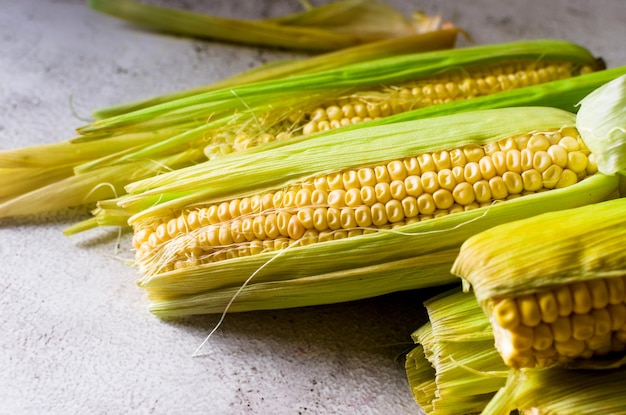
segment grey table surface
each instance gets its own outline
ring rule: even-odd
[[[148,312],[142,291],[135,285],[136,271],[120,261],[130,256],[129,236],[107,229],[67,238],[61,229],[87,216],[82,208],[62,212],[0,221],[0,414],[420,414],[406,383],[401,356],[410,346],[410,333],[424,322],[421,302],[432,293],[428,291],[401,293],[352,303],[288,310],[230,314],[207,345],[203,357],[190,356],[218,321],[218,316],[198,316],[178,322],[163,322]],[[74,129],[86,123],[92,109],[204,84],[274,59],[296,56],[291,53],[148,33],[92,11],[81,0],[0,0],[0,150],[73,138]],[[406,13],[419,9],[442,15],[469,31],[477,44],[546,37],[568,39],[589,48],[613,67],[626,64],[625,0],[579,0],[525,1],[501,0],[427,1],[387,0]],[[182,0],[159,3],[227,16],[258,18],[298,10],[297,0],[219,1]]]

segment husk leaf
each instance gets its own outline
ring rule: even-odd
[[[623,398],[622,392],[626,386],[626,367],[606,370],[577,370],[554,367],[548,369],[538,370],[516,371],[512,370],[505,386],[495,396],[481,415],[507,415],[516,408],[522,413],[572,415],[581,415],[604,414],[621,415],[626,414],[626,402]]]
[[[471,284],[478,299],[482,302],[489,298],[515,293],[519,295],[544,288],[571,282],[622,275],[626,274],[626,253],[621,242],[626,236],[626,198],[621,198],[591,205],[541,215],[500,225],[469,238],[463,245],[451,271]]]
[[[179,290],[169,280],[166,286],[149,279],[140,280],[140,286],[148,289],[148,296],[151,302],[149,306],[150,311],[159,317],[166,318],[195,314],[205,314],[227,312],[241,312],[258,310],[281,309],[352,301],[409,289],[430,287],[458,281],[449,271],[450,265],[458,253],[455,248],[425,255],[410,257],[371,265],[357,266],[351,269],[329,270],[324,273],[312,273],[308,276],[272,280],[251,278],[248,283],[239,287],[231,286],[188,295],[175,295],[187,289]],[[187,284],[194,284],[193,280],[183,277]],[[266,266],[274,275],[275,271],[270,264]],[[308,263],[302,266],[309,267],[313,266]]]
[[[622,75],[598,88],[583,99],[580,103],[576,124],[583,139],[591,151],[598,154],[597,161],[598,169],[605,174],[614,174],[621,170],[626,169],[626,75]]]

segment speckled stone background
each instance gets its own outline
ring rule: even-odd
[[[66,226],[86,217],[85,210],[74,209],[54,214],[0,221],[0,414],[420,414],[407,386],[401,356],[410,346],[410,333],[425,321],[420,303],[433,292],[409,292],[345,304],[279,311],[229,315],[204,350],[206,356],[193,358],[192,353],[218,321],[218,316],[200,316],[173,323],[158,320],[147,311],[143,294],[135,284],[135,270],[122,263],[130,256],[129,235],[103,229],[67,239],[60,231]],[[208,83],[268,61],[297,54],[154,34],[89,10],[81,0],[0,0],[0,150],[72,138],[74,129],[86,123],[93,109]],[[387,0],[406,13],[419,9],[442,15],[469,31],[477,44],[553,36],[581,43],[613,66],[626,65],[626,3],[622,0],[528,0],[447,0],[431,1]],[[299,10],[297,0],[222,1],[162,0],[161,4],[226,16],[258,18]]]

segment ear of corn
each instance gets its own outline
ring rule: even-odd
[[[93,9],[150,29],[181,35],[212,39],[253,45],[277,47],[314,51],[323,51],[339,49],[373,41],[408,35],[421,30],[431,30],[433,26],[438,27],[441,19],[437,16],[432,17],[418,14],[414,23],[389,5],[375,1],[363,0],[344,0],[308,9],[303,12],[270,19],[256,20],[230,19],[201,13],[156,6],[129,0],[91,0],[87,3]]]
[[[506,363],[514,368],[541,367],[567,363],[575,359],[624,351],[626,347],[626,255],[621,242],[626,236],[626,199],[622,198],[560,212],[554,212],[498,226],[470,238],[464,243],[451,271],[471,284],[478,300],[491,319],[498,349]]]
[[[293,143],[266,154],[243,154],[218,160],[208,170],[178,171],[161,177],[171,180],[156,188],[151,181],[134,183],[130,194],[117,201],[118,207],[132,214],[138,265],[144,277],[140,282],[154,302],[153,311],[163,316],[223,311],[227,303],[225,293],[254,292],[255,287],[261,288],[253,303],[235,300],[230,311],[282,307],[285,303],[277,299],[283,283],[303,292],[322,276],[333,276],[324,282],[330,287],[345,275],[357,282],[375,267],[383,276],[386,264],[457,248],[470,235],[500,223],[541,213],[595,202],[611,196],[617,188],[618,178],[593,173],[593,158],[586,158],[563,177],[575,179],[565,187],[544,191],[532,186],[524,189],[522,174],[513,162],[511,174],[493,173],[520,178],[500,187],[508,194],[477,202],[474,186],[469,186],[472,171],[480,170],[480,160],[493,151],[513,150],[511,161],[522,157],[522,149],[512,147],[521,143],[532,146],[538,139],[547,149],[562,138],[584,150],[584,143],[570,136],[575,135],[573,114],[551,108],[506,108],[427,119],[320,135],[317,139]],[[342,290],[343,300],[363,298],[399,289],[416,288],[434,283],[432,279],[420,280],[419,274],[431,272],[426,266],[406,280],[406,268],[387,271],[390,283],[383,285],[354,284],[351,290]],[[440,194],[452,195],[456,186],[446,189],[453,177],[451,164],[441,179],[426,164],[451,163],[462,155],[470,165],[458,182],[462,188],[472,189],[473,201],[443,197],[438,203],[434,193],[424,192],[424,185],[438,183]],[[366,181],[376,177],[376,171],[381,171],[380,182],[373,183],[358,197],[352,187],[343,185],[359,175]],[[290,305],[309,305],[326,301],[306,293],[302,302],[292,301]],[[411,195],[417,185],[415,167],[423,170],[422,193]],[[315,200],[296,195],[301,189],[307,194],[316,190],[325,199]],[[559,180],[548,174],[542,181],[542,186],[557,187]],[[422,195],[433,202],[422,205],[408,203]],[[322,222],[317,222],[315,210],[323,209]],[[550,169],[560,172],[571,169],[555,166]],[[305,205],[291,205],[297,196]],[[537,169],[546,172],[549,166],[539,164]],[[365,203],[370,194],[374,196],[371,206]],[[438,283],[450,282],[443,273]],[[433,209],[420,212],[421,205]],[[561,149],[552,149],[553,154],[561,154]],[[369,215],[357,214],[365,208]],[[356,217],[370,220],[359,223]],[[523,197],[510,198],[509,193]]]
[[[505,383],[509,370],[493,346],[493,336],[489,322],[473,295],[453,289],[424,302],[428,315],[429,321],[413,333],[412,338],[418,344],[406,357],[405,365],[410,388],[418,404],[427,414],[458,415],[480,413],[494,395]]]
[[[336,100],[350,97],[376,101],[376,96],[386,92],[388,102],[393,100],[411,104],[412,110],[452,96],[456,99],[472,97],[579,75],[605,67],[589,51],[575,44],[556,40],[536,40],[403,55],[346,65],[330,70],[216,90],[150,107],[140,111],[100,120],[79,128],[79,132],[87,139],[93,134],[110,134],[128,131],[148,130],[192,121],[199,125],[224,113],[243,112],[237,122],[255,117],[257,123],[266,120],[275,125],[284,118],[287,122],[295,113],[338,104]],[[457,82],[456,88],[448,92],[445,85],[450,81]],[[268,125],[256,125],[258,132],[268,132]],[[269,107],[276,111],[268,116]],[[387,88],[379,89],[380,84]]]
[[[578,62],[584,57],[573,54],[585,52],[574,48],[569,58],[555,56],[554,61],[561,59],[569,69],[543,71],[541,78],[533,68],[544,63],[550,67],[550,48],[560,45],[540,44],[514,44],[511,49],[503,49],[500,45],[468,50],[457,49],[445,54],[434,52],[379,60],[345,67],[338,70],[217,91],[151,107],[145,110],[96,122],[81,129],[82,140],[89,140],[90,135],[119,130],[150,130],[165,125],[176,125],[180,119],[214,119],[188,131],[123,154],[83,163],[75,168],[77,174],[98,167],[167,154],[189,146],[204,147],[206,157],[211,160],[230,153],[287,138],[291,140],[325,130],[349,127],[362,122],[382,118],[378,123],[390,123],[404,119],[392,117],[410,111],[406,120],[473,109],[520,105],[547,105],[564,103],[571,111],[575,105],[570,99],[580,99],[593,88],[625,71],[626,67],[614,72],[601,71],[599,76],[582,80],[580,84],[554,84],[554,90],[529,90],[510,96],[495,96],[502,91],[512,91],[530,85],[543,84],[555,79],[578,77],[596,65],[591,62]],[[494,97],[477,103],[481,107],[470,107],[466,100],[485,96]],[[369,89],[372,84],[388,85],[394,82],[398,84],[377,90]],[[501,75],[502,82],[493,80],[489,67]],[[529,67],[534,76],[519,70],[520,65]],[[471,80],[470,73],[477,77]]]
[[[427,415],[499,414],[506,415],[517,409],[525,413],[579,414],[584,413],[623,413],[616,409],[623,408],[622,399],[604,399],[608,396],[622,397],[619,393],[612,389],[612,382],[603,382],[605,374],[620,385],[625,380],[623,368],[626,358],[623,353],[609,357],[596,356],[592,359],[573,362],[562,368],[510,370],[494,347],[494,337],[490,322],[473,293],[464,293],[457,287],[429,299],[425,304],[429,321],[412,334],[416,347],[407,354],[405,365],[408,381],[416,401]],[[600,408],[606,404],[606,412]],[[592,385],[599,384],[597,391]],[[590,386],[593,392],[587,395]]]

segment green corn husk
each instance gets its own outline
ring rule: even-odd
[[[456,27],[450,27],[417,34],[373,42],[291,61],[273,61],[259,67],[207,85],[173,92],[155,97],[99,109],[92,112],[92,116],[97,120],[118,116],[168,102],[182,99],[210,91],[279,78],[329,70],[344,65],[412,53],[449,49],[454,47],[458,35],[464,32]]]
[[[605,200],[615,194],[619,181],[617,177],[596,174],[572,186],[526,196],[490,206],[407,225],[393,230],[287,249],[276,253],[265,253],[144,276],[139,282],[151,299],[151,311],[162,317],[201,313],[216,313],[225,311],[241,311],[310,305],[359,299],[405,289],[444,284],[453,281],[448,273],[442,272],[450,250],[455,250],[471,235],[496,225],[554,210],[559,210]],[[271,188],[281,188],[309,176],[440,149],[453,148],[465,144],[490,142],[516,133],[574,124],[575,115],[557,109],[538,107],[534,108],[509,108],[463,113],[408,122],[328,133],[315,139],[285,145],[270,152],[244,153],[216,160],[206,172],[196,168],[192,176],[184,169],[161,176],[161,186],[153,188],[150,180],[136,183],[129,187],[130,194],[117,200],[118,208],[132,215],[130,225],[137,225],[144,221],[151,221],[194,203],[224,200]],[[435,281],[428,277],[432,271],[440,275]],[[434,259],[422,267],[419,261]],[[283,285],[293,290],[282,294]],[[320,293],[334,293],[328,299]],[[342,278],[350,280],[342,286]],[[284,300],[292,295],[298,299]]]
[[[416,13],[412,20],[407,18],[391,6],[377,1],[357,0],[344,0],[310,8],[302,12],[275,18],[256,20],[231,19],[201,13],[156,6],[129,0],[89,0],[88,5],[94,10],[146,28],[172,34],[261,46],[266,46],[319,52],[335,50],[379,40],[399,37],[430,30],[440,25],[441,17]]]
[[[626,168],[626,145],[624,141],[626,134],[626,120],[623,119],[626,106],[626,76],[621,76],[605,84],[584,98],[580,104],[580,112],[577,118],[577,127],[585,140],[589,142],[590,150],[598,152],[600,156],[597,161],[599,170],[606,174],[614,174]]]
[[[428,313],[429,321],[413,333],[412,337],[417,346],[407,354],[405,365],[409,386],[416,401],[427,415],[460,415],[478,413],[483,410],[497,391],[505,384],[509,369],[503,362],[493,345],[494,340],[490,324],[473,295],[455,288],[432,298],[424,303]]]
[[[523,414],[585,415],[605,414],[618,415],[626,414],[626,402],[623,398],[623,391],[626,386],[626,367],[604,370],[567,369],[554,367],[550,369],[522,371],[512,371],[505,386],[499,391],[481,414],[486,415],[507,415],[517,408]]]

